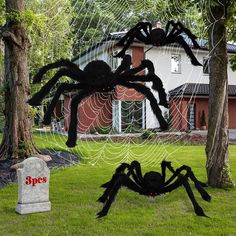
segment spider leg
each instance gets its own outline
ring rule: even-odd
[[[52,63],[51,63],[41,68],[35,76],[34,75],[33,83],[37,83],[41,82],[42,78],[45,73],[51,69],[53,69],[58,68],[63,66],[71,69],[76,71],[78,73],[82,73],[82,72],[78,67],[77,65],[66,59],[62,59]]]
[[[134,170],[138,180],[135,181],[142,187],[144,187],[143,184],[143,177],[141,169],[141,166],[139,162],[135,160],[131,162],[131,168]]]
[[[167,123],[162,115],[162,112],[158,105],[157,101],[153,94],[151,93],[150,89],[143,85],[138,83],[120,82],[118,84],[128,88],[132,88],[134,89],[138,92],[143,94],[150,102],[151,107],[155,115],[159,122],[161,130],[163,130],[163,131],[168,129],[168,123]],[[140,77],[141,79],[141,76]]]
[[[130,67],[132,63],[132,59],[130,55],[126,54],[126,56],[125,54],[120,65],[119,67],[118,65],[118,67],[114,73],[115,74],[120,74],[125,71],[130,70]]]
[[[190,178],[194,183],[196,188],[200,194],[203,200],[210,202],[211,200],[211,196],[207,193],[203,187],[202,183],[197,179],[189,166],[184,165],[179,168],[175,171],[171,165],[170,163],[166,165],[169,170],[173,173],[173,176],[170,177],[168,181],[165,182],[165,186],[172,182],[174,178],[180,175],[183,170],[184,170],[188,173],[185,176]]]
[[[143,178],[140,164],[139,162],[134,160],[134,161],[131,162],[131,164],[123,163],[116,169],[115,174],[120,174],[124,173],[125,170],[128,169],[127,177],[131,175],[135,182],[136,183],[142,187],[143,187]],[[100,186],[107,188],[109,184],[112,181],[108,181],[108,182]]]
[[[42,123],[46,125],[50,124],[51,122],[51,117],[54,109],[61,95],[64,91],[71,91],[75,89],[80,89],[84,88],[84,85],[80,84],[72,84],[62,83],[58,88],[55,93],[55,94],[44,116],[43,122]]]
[[[154,74],[155,73],[155,69],[153,63],[149,60],[142,60],[141,64],[137,67],[130,69],[130,68],[132,64],[132,59],[130,55],[126,54],[123,58],[121,63],[119,67],[118,67],[114,73],[117,74],[121,74],[125,76],[132,75],[138,74],[137,73],[142,71],[147,68],[148,69],[148,73],[150,73]]]
[[[190,167],[185,167],[187,171],[187,175],[194,183],[196,188],[200,194],[203,200],[210,202],[211,200],[211,196],[207,193],[203,187],[203,183],[198,180],[192,171]]]
[[[128,67],[128,63],[125,67],[125,63],[122,67],[122,64],[119,66],[115,73],[118,74],[122,74],[120,73],[119,72],[123,72],[122,75],[123,76],[135,75],[136,74],[142,71],[147,68],[150,73],[150,69],[149,65],[145,65],[147,64],[149,64],[145,62],[150,60],[143,60],[141,64],[138,67],[130,68],[131,63]],[[125,55],[124,59],[126,56],[130,56],[129,55]],[[121,70],[120,68],[122,68],[122,71]],[[128,80],[125,78],[124,78],[124,79]],[[119,79],[120,81],[120,76]]]
[[[172,37],[173,33],[177,30],[177,27],[173,20],[169,21],[168,21],[165,28],[166,38],[168,39],[171,35]],[[172,25],[172,28],[170,32],[169,33],[170,25]]]
[[[103,202],[103,204],[106,200],[111,190],[112,190],[112,186],[114,185],[114,182],[119,175],[121,174],[125,174],[125,170],[128,169],[128,173],[126,175],[129,177],[131,174],[136,183],[138,183],[140,182],[136,175],[135,174],[133,170],[133,166],[130,166],[134,163],[132,161],[131,165],[127,163],[123,163],[116,168],[115,173],[112,177],[111,180],[101,185],[101,187],[106,188],[107,188],[104,192],[104,194],[96,201]]]
[[[195,48],[201,49],[200,48],[200,47],[196,40],[197,38],[198,37],[194,35],[189,29],[185,28],[181,22],[177,22],[176,24],[182,32],[186,33],[186,34],[191,40]],[[177,35],[172,35],[175,37],[178,35],[176,34]]]
[[[164,193],[170,192],[176,189],[182,185],[184,186],[191,201],[194,208],[195,213],[199,216],[203,216],[207,217],[204,212],[203,210],[197,202],[190,186],[188,182],[186,177],[180,174],[179,176],[178,174],[178,179],[173,183],[168,186],[164,187],[162,190],[163,194]]]
[[[125,169],[129,169],[130,168],[130,164],[127,163],[123,163],[121,164],[116,168],[115,173],[116,174],[120,174],[124,173]],[[109,181],[101,185],[102,186],[100,187],[107,188],[112,181],[113,180],[113,176],[112,179]]]
[[[28,100],[28,103],[32,106],[37,106],[41,105],[41,103],[43,99],[49,92],[56,83],[62,76],[66,76],[75,80],[78,80],[76,75],[67,69],[63,68],[64,69],[61,69],[45,84],[38,92],[34,94],[32,98]]]
[[[116,55],[113,57],[120,57],[122,58],[125,54],[126,50],[127,50],[134,40],[135,38],[142,42],[143,42],[146,44],[150,44],[150,33],[152,29],[152,24],[148,22],[139,22],[139,23],[128,31],[120,40],[116,45],[117,46],[124,46],[122,50]],[[143,30],[143,31],[146,35],[143,34],[141,30]]]
[[[128,31],[127,35],[128,33],[128,38],[125,44],[122,39],[121,38],[122,42],[120,41],[115,45],[117,46],[121,46],[122,44],[123,48],[119,53],[114,56],[115,57],[119,57],[123,58],[125,54],[126,51],[133,42],[135,38],[141,41],[141,42],[148,43],[148,37],[144,36],[140,31],[137,31],[136,29],[132,31],[129,33]]]
[[[135,69],[137,70],[140,68],[135,68],[129,72],[128,70],[126,74],[125,72],[123,77],[123,74],[121,78],[123,81],[130,82],[135,82],[139,81],[146,82],[152,82],[152,89],[158,92],[159,98],[159,105],[161,105],[167,108],[168,108],[168,106],[167,95],[163,86],[162,80],[154,73],[148,73],[147,75],[143,76],[138,76],[140,75],[135,76],[131,75],[131,74]],[[141,64],[140,67],[142,66]],[[130,76],[129,74],[130,73]],[[119,81],[118,82],[119,84]]]
[[[162,161],[161,166],[162,171],[162,175],[164,183],[165,183],[166,175],[166,168],[170,169],[171,168],[172,168],[171,172],[174,173],[175,172],[170,163],[172,162]]]
[[[129,47],[133,41],[135,37],[131,37],[133,38],[129,38],[127,42],[124,46],[122,50],[117,54],[113,57],[118,57],[123,58],[125,54],[126,51]]]
[[[127,176],[128,176],[132,175],[131,176],[134,180],[136,184],[141,185],[139,186],[144,187],[143,184],[143,179],[140,163],[138,161],[134,160],[135,161],[132,161],[130,165],[126,163],[122,163],[116,170],[116,173],[124,173],[125,169],[129,169],[128,170]]]
[[[130,69],[130,67],[125,67],[127,68],[122,75],[126,76],[133,75],[137,74],[137,73],[142,71],[147,68],[148,72],[148,74],[155,74],[155,69],[153,63],[149,60],[142,60],[141,64],[138,66],[134,68]],[[131,77],[133,78],[132,81],[135,81],[135,77]],[[128,80],[127,78],[126,80]]]
[[[133,88],[137,91],[144,94],[150,102],[151,106],[152,109],[158,120],[160,124],[161,129],[164,130],[168,129],[168,125],[164,118],[163,119],[162,113],[159,107],[155,98],[151,92],[150,89],[145,86],[141,84],[135,84],[137,83],[126,86],[132,88]],[[165,104],[168,103],[164,101],[166,101],[166,96],[165,92],[159,90],[162,88],[158,87],[158,91],[160,98],[160,104],[168,107],[169,106]],[[160,78],[158,77],[156,76],[156,78]],[[153,80],[154,82],[154,79]],[[162,83],[161,84],[162,86]]]
[[[97,214],[97,218],[100,218],[106,216],[119,190],[122,186],[124,186],[133,191],[138,193],[143,194],[143,191],[141,187],[140,187],[130,179],[124,174],[119,174],[114,182],[114,184],[109,194],[109,196],[107,196],[107,200],[104,205],[102,210],[98,213]]]
[[[125,41],[129,39],[129,38],[134,36],[132,35],[136,33],[134,32],[141,32],[142,29],[144,31],[146,35],[149,35],[152,29],[152,24],[148,22],[140,22],[138,23],[125,34],[116,45],[119,46],[124,46]]]
[[[158,92],[159,98],[160,100],[159,105],[163,105],[164,107],[168,108],[167,95],[163,86],[162,80],[155,74],[155,69],[153,63],[149,60],[143,60],[139,66],[126,71],[121,75],[125,76],[121,78],[126,81],[135,81],[152,82],[152,89]],[[148,70],[148,74],[145,76],[137,76],[139,77],[129,75],[133,75],[145,69],[146,67]]]
[[[74,97],[71,102],[70,122],[68,133],[68,139],[66,143],[67,146],[69,147],[73,147],[76,145],[77,135],[77,111],[78,105],[81,101],[81,100],[90,95],[94,92],[90,90],[82,90],[79,94]]]
[[[190,58],[191,59],[191,63],[196,66],[201,66],[203,65],[199,62],[198,61],[194,55],[192,51],[188,45],[185,41],[183,37],[180,35],[176,37],[176,41],[183,46],[184,49],[186,53]]]
[[[96,200],[99,202],[104,203],[106,202],[109,195],[112,190],[112,187],[113,189],[115,183],[116,183],[117,178],[119,177],[121,173],[114,172],[116,173],[112,176],[111,180],[106,183],[102,185],[101,186],[101,187],[105,187],[107,189],[105,189],[103,194]],[[124,174],[123,172],[122,174]]]
[[[106,188],[107,188],[104,192],[104,194],[97,200],[100,202],[105,202],[109,193],[111,190],[111,186],[115,185],[114,184],[114,178],[117,177],[118,174],[124,174],[125,169],[128,169],[128,173],[126,174],[129,178],[130,174],[136,183],[142,187],[144,187],[143,184],[143,179],[141,169],[141,167],[138,161],[132,161],[132,163],[130,165],[126,163],[122,163],[119,167],[118,166],[111,180],[100,186]]]
[[[180,43],[183,47],[188,56],[191,58],[191,63],[194,65],[198,66],[202,66],[202,64],[198,62],[196,58],[193,54],[190,48],[183,38],[180,34],[183,32],[190,38],[193,44],[194,48],[196,48],[200,49],[200,47],[196,40],[198,38],[193,34],[192,34],[190,30],[184,27],[182,23],[179,22],[175,23],[173,22],[175,21],[169,21],[167,25],[168,30],[169,28],[170,23],[173,27],[169,34],[166,37],[166,44],[170,43],[174,43],[176,41]],[[167,34],[167,31],[166,32]]]
[[[196,40],[197,38],[189,29],[185,28],[183,24],[180,22],[175,23],[172,19],[171,21],[168,22],[166,26],[166,33],[167,41],[168,41],[176,37],[182,33],[183,32],[190,38],[193,43],[194,47],[196,48],[200,48],[200,47]],[[168,35],[169,27],[171,24],[173,27],[169,34]]]
[[[146,33],[144,34],[149,35],[152,29],[152,24],[149,22],[141,22],[137,23],[136,27],[140,29],[141,31],[141,29]]]

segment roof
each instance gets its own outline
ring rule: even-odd
[[[191,95],[198,96],[208,96],[209,94],[209,84],[191,83],[186,83],[182,85],[177,87],[174,89],[169,91],[169,95],[172,97],[177,96],[187,96]],[[236,85],[229,85],[228,88],[228,95],[232,97],[236,97]]]
[[[117,32],[111,33],[106,37],[102,40],[108,41],[109,40],[117,40],[117,41],[121,39],[127,32],[123,31],[124,32]],[[199,45],[201,48],[202,49],[208,50],[208,40],[203,39],[199,39],[197,38],[196,40]],[[236,53],[236,45],[234,44],[228,43],[227,46],[227,51],[230,52]],[[185,34],[181,34],[184,38],[187,43],[190,47],[194,47],[193,46],[191,39]],[[178,46],[179,47],[180,45],[176,43],[170,45],[174,47]],[[135,39],[134,42],[140,42],[139,40]]]
[[[73,58],[72,61],[74,61],[90,52],[91,51],[101,46],[109,41],[119,41],[127,32],[128,31],[123,31],[121,32],[114,32],[109,34],[105,37],[98,43],[93,45],[90,47],[85,51],[79,55]],[[202,50],[208,50],[208,41],[204,39],[198,39],[196,40],[200,46]],[[228,53],[236,53],[236,45],[234,44],[228,43],[227,45],[227,49]],[[189,46],[192,47],[193,45],[190,39],[184,34],[182,34]],[[179,47],[180,45],[176,43],[170,45],[173,47]],[[134,42],[138,43],[142,43],[139,40],[135,39]]]

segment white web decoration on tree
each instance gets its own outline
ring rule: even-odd
[[[169,132],[163,133],[158,133],[154,139],[139,139],[138,144],[134,140],[134,136],[140,136],[140,132],[148,128],[158,128],[158,122],[154,116],[149,103],[146,99],[141,99],[135,100],[130,92],[127,94],[127,89],[119,88],[119,100],[114,92],[106,95],[97,93],[90,98],[86,98],[81,102],[78,114],[79,126],[79,130],[95,133],[104,128],[109,124],[111,128],[107,129],[107,134],[102,137],[102,144],[99,138],[102,135],[86,135],[89,139],[83,139],[85,134],[79,134],[76,147],[72,151],[82,155],[86,162],[93,164],[98,164],[107,163],[116,165],[121,162],[129,162],[137,158],[142,161],[142,165],[150,165],[155,166],[165,158],[177,161],[173,159],[173,153],[181,149],[182,146],[188,144],[188,140],[183,137],[188,133],[178,135],[182,128],[170,128]],[[145,53],[145,58],[153,61],[155,68],[155,72],[162,80],[165,89],[167,93],[171,90],[183,84],[193,83],[193,76],[195,85],[192,92],[188,98],[188,104],[194,104],[196,99],[196,95],[199,89],[199,84],[208,82],[206,76],[203,76],[202,68],[192,66],[188,58],[185,54],[181,54],[183,50],[180,46],[175,47],[171,46],[167,46],[160,48],[153,48]],[[80,65],[82,70],[89,61],[97,59],[105,59],[108,64],[114,69],[119,65],[120,60],[112,57],[116,48],[112,48],[110,44],[104,44],[104,47],[97,47],[89,52],[83,57],[85,62]],[[122,18],[122,12],[127,6],[127,2],[124,0],[119,9],[114,8],[116,1],[104,1],[104,5],[117,17],[117,32],[123,31],[129,20],[129,16]],[[186,120],[189,106],[185,106],[183,110],[178,111],[179,107],[175,106],[176,112],[171,118],[172,126],[177,127],[180,120],[185,120],[186,125],[190,128],[194,125],[188,122],[191,120]],[[92,18],[88,22],[85,15],[76,32],[80,33],[82,28],[86,28],[76,45],[84,45],[85,38],[90,35],[89,31]],[[171,54],[176,55],[181,55],[181,67],[179,71],[187,75],[185,78],[181,73],[171,73]],[[106,31],[101,40],[107,35],[113,32],[114,25],[110,25],[103,21],[105,18],[101,15],[97,23],[97,29]],[[88,14],[96,10],[93,1],[84,0],[83,2],[78,1],[73,5],[81,4],[79,14],[83,11],[87,10]],[[180,104],[185,101],[184,90],[179,90],[175,95],[169,109],[173,109],[174,104]],[[148,1],[136,3],[136,9],[146,9],[150,11],[156,8],[148,6]],[[163,27],[170,19],[170,13],[162,13],[156,21],[161,20]],[[165,144],[171,145],[180,141],[181,139],[183,144],[171,152],[167,150]],[[64,119],[68,120],[70,113],[67,106],[63,105],[62,111]],[[66,137],[60,134],[61,142],[56,145],[61,148],[66,149]],[[98,43],[92,36],[86,46],[87,49]],[[176,9],[181,13],[183,10],[176,0]],[[168,118],[169,114],[167,109],[163,109],[163,115]],[[93,120],[90,127],[87,126],[87,120]],[[143,151],[143,145],[149,149],[147,153]],[[55,140],[48,140],[46,141],[55,145]],[[114,136],[118,130],[120,134],[115,139]],[[151,46],[145,46],[144,51],[148,50]],[[71,24],[71,29],[75,22],[76,16]],[[94,122],[99,129],[96,130],[93,126]],[[152,91],[157,99],[158,101],[158,94]],[[109,57],[100,56],[110,53]],[[198,51],[194,51],[194,55],[201,53]],[[146,83],[150,88],[152,83]],[[117,145],[117,139],[122,136]],[[112,153],[109,153],[110,147],[112,147]],[[153,6],[158,3],[154,1]],[[201,34],[197,36],[201,39]],[[173,139],[173,134],[177,135]],[[82,139],[83,145],[80,144]],[[168,10],[168,2],[166,8]],[[86,109],[90,109],[89,113]],[[41,139],[45,139],[44,135]],[[169,56],[169,61],[166,60]],[[165,70],[162,69],[165,65]]]

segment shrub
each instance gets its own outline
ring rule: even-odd
[[[95,133],[102,134],[107,134],[112,133],[112,128],[109,126],[105,127],[95,127],[89,130],[89,133],[92,134],[97,134]]]
[[[202,126],[206,126],[206,122],[205,113],[203,109],[201,114],[200,121],[200,125]]]
[[[133,125],[128,126],[125,130],[125,133],[139,133],[143,130],[142,129],[137,127]]]
[[[149,139],[153,138],[155,134],[151,131],[149,130],[144,130],[141,136],[142,139]]]

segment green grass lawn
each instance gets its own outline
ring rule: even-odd
[[[129,161],[136,159],[143,163],[145,171],[155,170],[159,171],[160,160],[165,156],[172,161],[175,167],[184,164],[191,166],[196,176],[202,181],[206,181],[204,146],[180,146],[172,144],[168,145],[160,145],[156,143],[144,143],[140,145],[133,143],[91,142],[79,141],[77,147],[71,151],[79,153],[84,158],[81,165],[51,171],[50,198],[52,205],[52,212],[27,215],[19,215],[14,212],[17,201],[17,184],[12,184],[0,190],[0,235],[106,235],[162,235],[236,235],[236,189],[227,190],[206,188],[212,197],[212,203],[207,203],[201,199],[198,193],[194,188],[195,196],[209,218],[197,217],[194,213],[193,208],[186,192],[182,187],[171,193],[161,197],[149,198],[124,189],[120,191],[107,217],[99,220],[95,218],[96,213],[101,210],[102,204],[95,201],[104,191],[99,186],[110,178],[114,170],[120,161]],[[44,148],[65,149],[65,138],[55,135],[35,135],[35,141],[39,147]],[[233,178],[236,179],[236,146],[230,146],[230,158]]]

